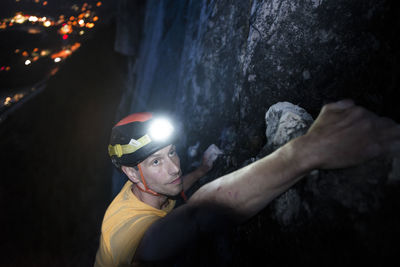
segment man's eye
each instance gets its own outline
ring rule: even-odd
[[[175,156],[176,155],[176,151],[174,150],[169,152],[169,156]]]
[[[160,161],[156,159],[157,160],[153,160],[152,164],[154,165],[158,165],[160,162]]]

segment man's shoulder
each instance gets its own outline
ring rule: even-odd
[[[144,234],[151,225],[161,217],[145,207],[142,207],[141,203],[132,203],[133,199],[129,200],[121,198],[113,201],[108,208],[104,217],[102,227],[101,242],[105,249],[104,255],[102,257],[110,258],[114,262],[129,262],[132,258]]]
[[[132,182],[127,182],[119,193],[108,207],[103,220],[102,229],[102,235],[112,243],[113,237],[119,233],[123,233],[129,236],[133,234],[141,233],[142,229],[146,229],[154,222],[167,214],[175,206],[175,201],[170,201],[165,210],[159,210],[154,208],[138,199],[131,191]]]
[[[130,225],[134,224],[144,216],[150,216],[154,213],[152,209],[139,200],[131,193],[130,189],[132,184],[131,182],[127,182],[121,190],[121,191],[114,199],[108,207],[104,216],[102,228],[102,232],[107,231],[111,228],[119,228],[123,227],[127,224]]]

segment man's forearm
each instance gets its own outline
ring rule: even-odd
[[[306,140],[305,136],[293,140],[273,153],[251,164],[232,173],[226,175],[200,188],[192,197],[188,203],[197,203],[208,202],[227,207],[239,216],[238,221],[244,221],[257,213],[266,206],[269,202],[289,188],[303,177],[307,172],[311,171],[313,166],[307,155]]]

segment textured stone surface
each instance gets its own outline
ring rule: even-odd
[[[279,102],[279,103],[272,105],[268,110],[265,116],[266,126],[266,131],[267,145],[272,147],[274,150],[288,142],[290,140],[294,138],[305,134],[310,125],[312,124],[313,120],[310,114],[300,107],[292,104],[288,102]]]
[[[275,103],[287,101],[302,107],[315,119],[323,103],[348,97],[382,115],[400,119],[400,113],[394,96],[398,87],[400,74],[398,42],[399,20],[394,0],[268,0],[234,1],[222,0],[152,1],[147,1],[144,34],[138,58],[131,58],[127,78],[125,104],[121,104],[121,113],[150,109],[162,109],[176,113],[184,126],[185,134],[181,139],[180,156],[187,171],[209,144],[214,143],[226,153],[217,161],[215,169],[199,182],[202,184],[268,154],[297,134],[290,134],[285,138],[265,138],[266,127],[263,118],[267,110]],[[249,222],[239,228],[228,243],[236,266],[254,266],[259,259],[267,260],[271,266],[296,265],[340,266],[352,263],[370,263],[372,259],[384,259],[395,255],[392,244],[400,237],[398,225],[400,221],[396,211],[399,205],[398,161],[391,172],[391,160],[381,159],[353,169],[318,172],[314,172]],[[287,113],[286,117],[298,122],[297,113]],[[275,125],[271,131],[286,132],[286,128]],[[300,121],[299,130],[306,129]]]
[[[266,133],[267,143],[263,150],[271,151],[272,152],[298,136],[304,135],[314,120],[312,118],[305,110],[300,107],[288,102],[280,102],[271,106],[266,113],[265,117],[266,127]],[[293,223],[298,217],[304,203],[300,195],[299,188],[295,187],[290,189],[277,198],[271,205],[272,215],[277,221],[284,226],[288,226]]]

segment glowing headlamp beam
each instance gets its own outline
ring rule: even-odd
[[[149,133],[151,138],[156,141],[163,141],[169,138],[173,132],[174,130],[173,126],[172,125],[168,120],[163,118],[158,118],[160,119],[155,119],[151,124],[149,128]]]

